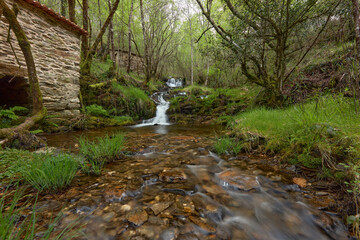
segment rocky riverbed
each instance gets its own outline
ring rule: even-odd
[[[37,206],[39,218],[44,222],[61,211],[63,215],[57,226],[58,232],[77,219],[88,239],[244,239],[348,239],[348,232],[336,215],[318,209],[334,200],[326,193],[306,191],[294,182],[291,171],[281,171],[275,166],[271,167],[263,162],[269,161],[264,157],[253,157],[245,155],[223,159],[210,151],[218,129],[206,127],[151,126],[142,128],[121,128],[126,135],[126,150],[121,158],[106,166],[101,176],[97,177],[84,175],[79,173],[68,190],[57,194],[40,196]],[[49,145],[59,148],[70,149],[76,152],[76,137],[85,133],[89,138],[120,130],[118,128],[80,133],[72,133],[48,136]]]

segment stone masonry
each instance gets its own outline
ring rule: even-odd
[[[31,0],[6,0],[7,5],[11,7],[15,1],[19,8],[18,20],[25,32],[30,42],[33,55],[35,62],[44,104],[47,109],[49,114],[55,114],[65,116],[71,116],[78,115],[80,107],[79,95],[80,87],[79,83],[80,43],[80,36],[86,32],[68,20],[58,15],[51,10],[40,4]],[[21,66],[20,69],[10,45],[7,41],[8,29],[8,25],[6,19],[0,15],[0,81],[11,76],[21,77],[27,79],[27,74],[25,60],[16,40],[15,36],[11,31],[11,42]]]
[[[128,51],[119,49],[117,50],[115,50],[116,61],[118,66],[126,69],[128,64]],[[139,73],[139,72],[143,72],[142,57],[134,53],[131,53],[131,60],[130,69],[131,71]]]

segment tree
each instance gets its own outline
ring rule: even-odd
[[[229,0],[224,0],[225,4],[224,10],[227,14],[222,14],[227,19],[216,20],[217,9],[212,9],[213,1],[208,0],[204,3],[200,0],[196,0],[203,14],[211,24],[214,29],[223,40],[226,46],[230,48],[235,54],[241,66],[242,72],[248,80],[264,88],[262,96],[265,102],[271,106],[278,106],[283,104],[283,96],[282,92],[284,83],[288,81],[293,72],[304,59],[309,52],[316,43],[320,35],[324,30],[334,11],[339,4],[341,0],[307,0],[301,1],[285,0],[281,1],[273,0],[262,1],[254,0],[233,1]]]
[[[355,43],[356,54],[356,58],[359,64],[360,62],[360,31],[359,14],[359,4],[358,0],[352,0],[353,6],[354,27],[354,32],[356,44]]]
[[[131,48],[132,34],[131,25],[133,10],[133,0],[131,0],[130,13],[129,13],[128,30],[128,58],[127,69],[127,73],[131,72],[130,71],[131,63]]]
[[[144,48],[143,61],[145,76],[144,84],[148,83],[152,77],[158,76],[161,72],[167,59],[173,54],[176,49],[174,41],[175,33],[176,33],[177,21],[176,13],[173,6],[173,2],[162,0],[149,2],[146,7],[146,11],[144,11],[144,5],[142,0],[140,0],[140,5],[141,21],[143,36],[143,44]],[[135,45],[139,53],[140,55],[140,49]],[[145,24],[145,18],[147,21]]]
[[[77,21],[76,20],[75,8],[76,6],[75,0],[68,0],[69,17],[70,21],[71,21],[76,24]]]
[[[111,9],[107,18],[91,46],[89,46],[88,41],[88,37],[83,37],[82,40],[81,61],[80,66],[80,70],[82,77],[82,81],[84,81],[84,76],[89,76],[94,53],[95,53],[97,47],[101,41],[102,37],[104,34],[119,4],[120,0],[116,0]],[[87,30],[88,22],[87,24],[88,18],[88,12],[87,10],[88,6],[88,2],[87,0],[83,0],[83,25],[85,30]],[[82,82],[82,84],[87,84],[84,82]]]
[[[15,14],[16,10],[12,10],[5,4],[4,0],[0,0],[0,7],[1,11],[7,20],[11,29],[14,33],[25,59],[28,73],[28,77],[30,88],[30,93],[32,101],[32,110],[31,117],[28,117],[23,123],[16,127],[10,128],[0,129],[0,138],[5,138],[10,139],[16,134],[20,134],[27,131],[29,129],[37,122],[41,120],[46,114],[46,109],[43,105],[42,100],[42,96],[39,85],[36,68],[31,49],[31,46],[22,28],[17,19]],[[14,4],[14,9],[18,8]]]

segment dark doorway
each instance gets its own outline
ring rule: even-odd
[[[29,107],[30,103],[29,92],[29,85],[26,79],[22,77],[16,77],[7,76],[0,78],[0,107],[5,108],[7,108],[15,106],[20,106]]]

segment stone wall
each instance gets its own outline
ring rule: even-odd
[[[43,95],[43,102],[49,114],[56,114],[70,116],[79,114],[80,105],[79,96],[80,87],[79,83],[80,43],[80,34],[75,31],[65,24],[56,20],[39,9],[20,0],[6,0],[6,3],[11,7],[14,1],[16,2],[20,9],[18,19],[30,42],[32,51],[37,69],[40,87]],[[27,78],[26,64],[22,53],[13,33],[11,31],[11,41],[21,65],[20,70],[10,45],[7,41],[8,29],[8,25],[3,15],[0,20],[0,81],[5,81],[10,76],[15,76]]]
[[[131,59],[130,70],[133,72],[143,72],[142,59],[142,57],[136,54],[132,53],[131,54]],[[117,50],[115,51],[116,61],[118,66],[126,69],[128,64],[128,51],[122,50]]]

